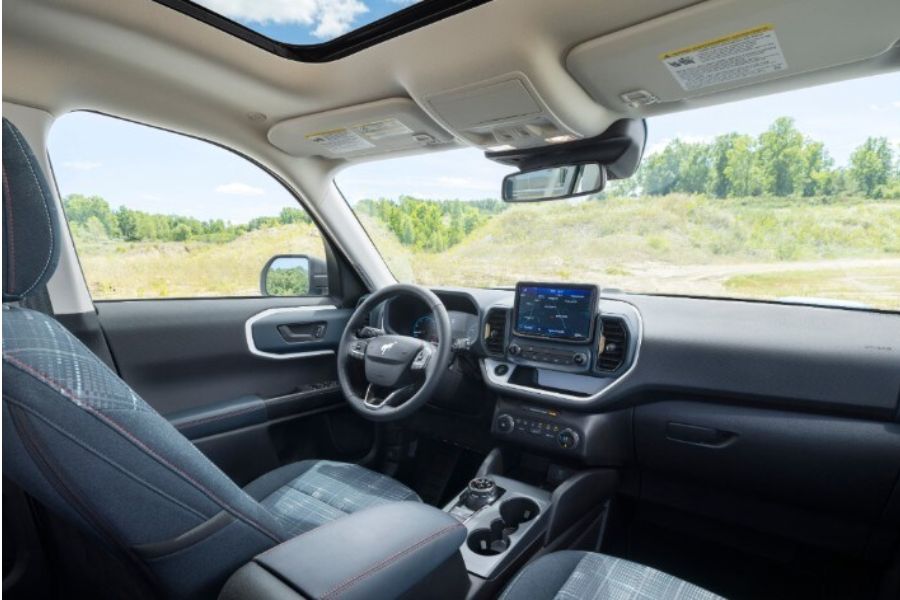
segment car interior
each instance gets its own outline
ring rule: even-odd
[[[423,157],[439,165],[444,152],[468,149],[504,174],[484,193],[528,216],[629,181],[649,158],[654,118],[818,86],[900,72],[900,4],[894,0],[399,0],[369,1],[7,0],[3,3],[3,94],[3,593],[11,598],[507,599],[897,599],[900,591],[900,307],[630,292],[595,281],[561,259],[558,278],[505,266],[498,254],[467,255],[504,285],[462,278],[464,285],[437,285],[400,275],[372,226],[334,181],[341,173],[391,157]],[[203,146],[254,170],[285,197],[281,229],[247,219],[238,233],[229,222],[202,235],[265,241],[265,265],[238,248],[216,274],[225,281],[247,271],[249,288],[126,290],[132,246],[147,212],[116,211],[117,239],[86,238],[65,178],[105,172],[96,164],[55,159],[58,135],[72,114],[88,125],[69,145],[84,148],[102,138],[105,126],[121,127],[122,158],[139,146],[149,162],[130,166],[157,180],[151,158],[166,155],[132,130]],[[188,241],[199,224],[171,220],[175,252],[144,244],[140,259],[207,256]],[[316,28],[312,41],[289,37],[282,22],[254,16],[267,3]],[[251,206],[270,197],[224,173],[221,198]],[[173,189],[200,178],[200,160],[180,159]],[[206,215],[185,196],[159,213]],[[548,251],[525,236],[524,261],[541,262]],[[276,233],[301,228],[316,238],[281,242]],[[873,101],[900,100],[894,88]],[[578,227],[559,231],[558,246]],[[106,236],[100,220],[86,224]]]

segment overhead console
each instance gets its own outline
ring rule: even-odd
[[[564,124],[550,109],[524,74],[514,73],[500,78],[430,95],[425,100],[427,110],[448,129],[475,146],[487,149],[508,150],[528,148],[566,142],[581,138],[581,134]]]
[[[482,360],[482,371],[488,385],[496,391],[515,397],[547,401],[564,400],[567,405],[586,403],[598,399],[631,371],[638,357],[641,337],[641,321],[638,312],[632,305],[622,301],[601,298],[597,286],[554,283],[524,282],[517,285],[513,306],[499,304],[487,309],[483,329],[483,342],[487,358]]]

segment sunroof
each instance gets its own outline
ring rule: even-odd
[[[484,3],[488,0],[155,0],[273,52],[292,59],[315,62],[337,59],[377,43]]]
[[[327,42],[362,26],[371,23],[414,4],[415,0],[194,0],[199,4],[252,30],[273,40],[289,44],[306,45]]]

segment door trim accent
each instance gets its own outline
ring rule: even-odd
[[[304,358],[319,356],[333,355],[336,353],[332,350],[324,350],[304,351],[280,354],[260,350],[255,344],[252,333],[252,328],[253,324],[265,317],[275,314],[298,312],[308,312],[322,310],[335,310],[338,308],[333,305],[317,305],[313,306],[306,306],[266,309],[250,317],[245,323],[245,334],[247,346],[250,353],[260,357],[275,360],[282,360]]]

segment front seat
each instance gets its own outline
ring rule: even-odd
[[[167,597],[214,597],[228,576],[253,556],[289,538],[363,508],[395,501],[420,500],[414,492],[388,477],[351,464],[308,460],[278,468],[241,489],[57,321],[42,313],[18,306],[19,301],[43,287],[54,271],[60,253],[59,217],[46,179],[20,132],[4,117],[2,138],[3,150],[3,343],[3,474],[53,512],[101,541],[155,594]]]
[[[546,555],[525,566],[505,589],[499,600],[723,600],[720,596],[680,579],[644,565],[623,559],[602,554],[580,551],[561,551]]]

